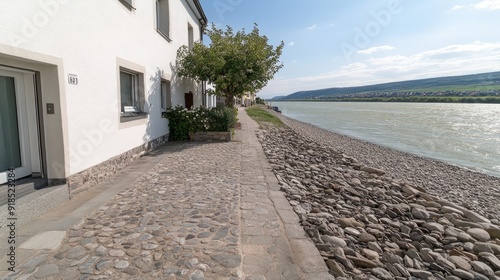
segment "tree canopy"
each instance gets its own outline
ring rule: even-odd
[[[207,81],[215,86],[215,94],[226,98],[226,106],[234,107],[234,97],[239,97],[248,92],[255,93],[264,87],[267,83],[283,65],[279,59],[282,53],[284,43],[282,42],[276,47],[269,44],[266,36],[260,35],[258,25],[254,25],[253,30],[247,34],[244,29],[235,33],[231,27],[227,26],[226,30],[219,29],[212,23],[212,28],[206,31],[211,41],[208,46],[198,42],[190,49],[186,46],[180,47],[177,52],[177,74],[181,77],[192,78],[198,81]]]

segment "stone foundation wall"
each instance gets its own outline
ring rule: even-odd
[[[67,181],[70,197],[84,190],[92,187],[114,174],[119,170],[132,163],[137,159],[160,146],[168,141],[169,134],[162,136],[122,154],[114,157],[106,161],[85,170],[77,174],[72,175],[66,179]]]
[[[190,133],[190,140],[193,141],[209,142],[212,141],[231,141],[232,139],[232,132],[214,132],[210,131],[208,132],[200,132]]]

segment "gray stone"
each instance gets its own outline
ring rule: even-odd
[[[435,261],[435,260],[431,253],[433,251],[427,248],[423,248],[420,252],[420,255],[423,261],[430,263],[436,262]]]
[[[362,249],[362,251],[363,255],[367,257],[369,259],[370,259],[374,260],[379,258],[379,254],[376,252],[372,250],[368,249]]]
[[[347,275],[343,270],[340,264],[338,264],[335,260],[329,259],[327,259],[326,262],[327,267],[328,267],[331,274],[336,277],[347,277]]]
[[[121,260],[117,262],[114,267],[117,269],[124,269],[128,267],[129,266],[129,262],[124,260]]]
[[[66,258],[71,259],[78,259],[85,255],[86,253],[86,251],[82,246],[78,245],[78,246],[70,248],[67,252],[66,254]]]
[[[441,233],[444,233],[444,226],[438,223],[431,222],[429,223],[422,224],[424,225],[422,226],[432,231],[437,231]]]
[[[467,231],[467,232],[470,236],[479,241],[485,242],[490,240],[490,236],[488,232],[482,229],[476,228],[472,228],[468,230]]]
[[[444,206],[441,208],[441,212],[444,213],[453,213],[457,214],[461,216],[465,215],[464,214],[463,212],[455,208],[448,206]]]
[[[21,268],[26,269],[32,269],[39,265],[40,263],[44,262],[47,258],[47,254],[41,254],[43,255],[36,256],[21,266]]]
[[[382,248],[380,246],[377,242],[369,242],[368,245],[369,248],[374,251],[380,254],[384,253],[383,252]]]
[[[344,232],[347,234],[349,234],[357,237],[358,236],[362,233],[361,232],[354,228],[349,227],[345,227],[347,228],[344,228]]]
[[[38,268],[38,270],[32,275],[36,278],[43,278],[58,274],[59,272],[57,265],[53,264],[47,264]]]
[[[334,236],[324,235],[321,238],[325,243],[333,245],[339,247],[343,248],[347,247],[347,243],[342,239]]]
[[[500,271],[500,260],[494,255],[490,253],[486,253],[484,252],[479,254],[480,257],[490,263],[492,268],[493,268],[496,270]]]
[[[458,237],[458,236],[462,231],[459,230],[453,227],[447,227],[445,230],[445,235],[447,236]]]
[[[472,267],[469,263],[469,261],[462,257],[458,256],[450,256],[449,258],[452,263],[458,268],[466,271],[472,269]]]
[[[142,244],[142,249],[147,250],[152,250],[156,249],[159,245],[158,244],[144,243],[146,244]]]
[[[361,233],[358,237],[359,240],[363,242],[372,242],[377,240],[376,237],[371,234],[367,233]]]
[[[490,277],[488,277],[482,274],[472,270],[468,272],[470,272],[474,277],[474,280],[491,280]],[[493,278],[492,276],[491,278]]]
[[[337,222],[342,228],[349,227],[355,228],[358,227],[362,227],[366,226],[362,223],[353,218],[339,218],[338,220],[337,218]]]
[[[402,264],[396,263],[397,264],[393,264],[395,268],[399,271],[401,275],[408,278],[408,277],[412,277],[411,276],[407,268],[405,268]]]
[[[429,212],[424,209],[416,208],[412,208],[411,212],[413,216],[414,217],[418,219],[429,219],[430,217],[430,216]]]
[[[500,255],[500,245],[498,245],[490,243],[476,242],[474,245],[473,250],[478,253],[485,252],[491,253],[496,255]]]
[[[461,269],[457,269],[453,271],[453,275],[454,275],[460,278],[461,279],[467,280],[471,280],[474,279],[474,275],[471,273],[467,271]]]
[[[99,256],[103,256],[107,255],[107,249],[103,246],[102,245],[100,246],[95,249],[95,253]]]
[[[371,270],[374,275],[381,279],[387,280],[394,279],[394,276],[389,272],[383,268],[379,268],[381,267],[377,268],[374,268]]]
[[[107,267],[112,263],[111,260],[106,259],[102,259],[98,261],[95,266],[97,270],[101,270]]]
[[[444,257],[439,257],[437,258],[436,259],[436,263],[446,268],[451,271],[456,269],[456,267],[454,263],[450,261],[443,258]]]
[[[421,279],[428,279],[434,275],[431,272],[423,270],[413,269],[408,269],[408,272],[412,275]]]
[[[347,256],[347,257],[355,266],[363,268],[375,268],[381,266],[381,263],[379,266],[379,264],[375,262],[364,258],[360,258],[351,256]]]
[[[109,255],[115,257],[123,257],[125,254],[125,252],[121,250],[110,249],[108,252]]]
[[[493,276],[495,275],[494,272],[489,266],[482,262],[478,261],[473,261],[469,264],[471,264],[474,270],[475,271],[484,275],[489,276]]]
[[[476,240],[472,238],[472,236],[468,235],[470,234],[464,232],[460,232],[457,237],[460,241],[465,242],[474,241]]]
[[[199,270],[194,271],[191,275],[190,273],[189,280],[202,280],[206,279],[204,277],[204,273],[201,271]]]
[[[480,223],[486,223],[491,224],[491,221],[475,212],[471,211],[465,211],[464,214],[467,218],[473,222]]]
[[[202,239],[210,237],[212,234],[211,232],[203,232],[199,234],[198,233],[197,238],[198,238]]]
[[[400,256],[393,254],[389,252],[385,252],[382,256],[382,260],[385,262],[391,263],[394,264],[398,263],[399,264],[403,264],[403,260]]]
[[[229,268],[235,268],[241,265],[241,257],[240,255],[220,254],[216,254],[218,255],[213,255],[212,258],[213,259],[223,266]]]
[[[92,274],[94,265],[98,259],[100,257],[94,256],[93,256],[85,262],[78,268],[81,273],[86,274]]]

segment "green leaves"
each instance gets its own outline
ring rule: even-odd
[[[231,27],[227,26],[226,30],[219,29],[213,24],[211,29],[206,32],[211,41],[209,47],[197,42],[190,51],[185,45],[177,51],[177,74],[182,77],[191,78],[200,81],[206,81],[215,85],[215,94],[226,97],[226,105],[234,106],[234,96],[238,97],[248,92],[254,93],[263,88],[274,75],[283,65],[279,59],[282,53],[284,42],[275,47],[268,43],[268,37],[260,35],[257,23],[249,34],[244,29],[235,33]]]
[[[169,139],[174,141],[185,140],[189,140],[189,132],[208,131],[228,131],[236,125],[237,119],[237,108],[211,108],[199,107],[189,110],[181,106],[169,107],[162,115],[169,120],[169,128],[170,132]]]

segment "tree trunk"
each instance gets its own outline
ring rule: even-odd
[[[225,96],[225,103],[226,107],[231,108],[233,108],[235,104],[235,99],[233,94],[229,93],[228,92]]]

